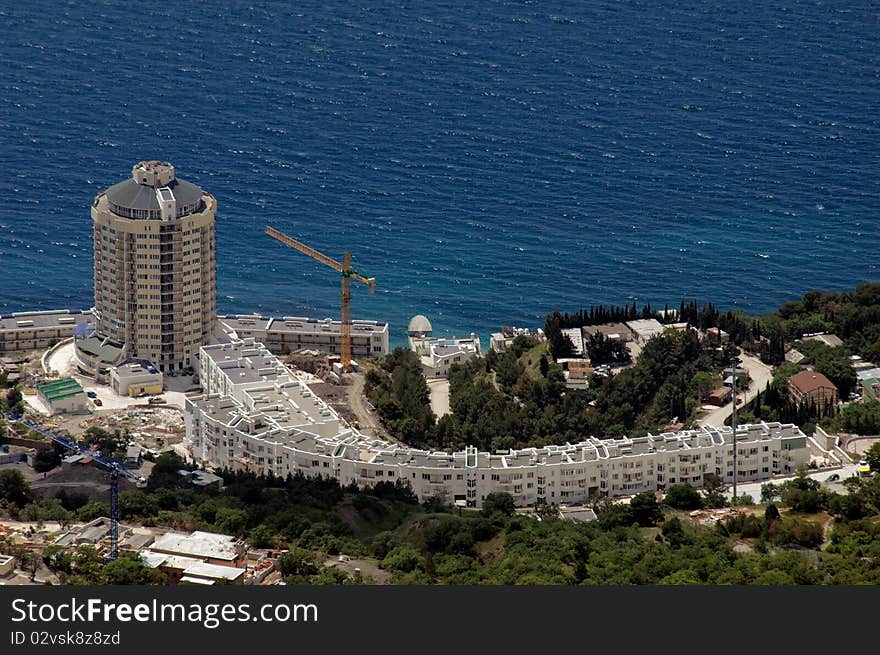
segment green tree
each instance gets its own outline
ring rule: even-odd
[[[17,385],[6,392],[6,405],[9,411],[15,414],[22,414],[24,409],[24,403],[20,385]]]
[[[805,513],[816,513],[826,508],[828,500],[828,493],[822,489],[819,482],[806,476],[804,470],[799,470],[797,477],[782,484],[781,491],[781,501],[794,511]]]
[[[726,486],[720,476],[714,473],[708,473],[704,475],[703,486],[703,490],[705,495],[704,506],[712,508],[724,507],[727,503],[726,499],[722,493]]]
[[[764,503],[773,501],[779,499],[780,495],[780,491],[779,486],[773,483],[766,483],[761,486],[761,502]]]
[[[712,391],[714,384],[714,377],[709,371],[698,371],[691,377],[690,385],[694,392],[701,401],[705,400]]]
[[[382,568],[406,573],[414,571],[418,569],[424,569],[425,564],[424,559],[418,551],[411,544],[405,544],[396,547],[386,555],[381,564]]]
[[[871,446],[865,453],[864,456],[872,471],[880,471],[880,440]]]
[[[698,585],[703,584],[698,575],[695,571],[688,569],[683,569],[666,576],[657,582],[660,585]]]
[[[630,506],[634,520],[642,527],[648,527],[656,525],[663,517],[655,495],[649,491],[635,495],[630,502]]]
[[[178,454],[173,451],[168,451],[159,455],[155,463],[147,482],[147,488],[150,492],[162,488],[171,488],[187,486],[187,481],[177,472],[180,470],[188,470],[192,467],[188,467],[186,463]]]
[[[687,484],[675,484],[670,486],[664,499],[664,503],[676,509],[685,510],[695,510],[703,507],[703,499],[695,488]]]
[[[275,533],[272,528],[265,524],[260,524],[249,532],[248,537],[248,541],[249,545],[255,548],[268,548],[272,546],[277,535]]]
[[[483,502],[482,513],[486,516],[491,516],[494,514],[500,514],[505,516],[509,516],[513,514],[515,509],[515,505],[513,497],[509,494],[504,492],[492,492],[486,496]]]
[[[33,497],[29,486],[24,476],[20,471],[13,469],[0,470],[0,499],[4,499],[21,507],[31,501]]]
[[[661,528],[661,534],[674,549],[682,545],[686,540],[686,534],[679,518],[673,517],[664,523]]]
[[[50,446],[38,449],[34,461],[34,470],[39,473],[46,472],[51,470],[60,465],[61,459],[55,448]]]
[[[303,579],[318,573],[318,567],[314,560],[314,556],[310,551],[298,547],[294,547],[288,552],[281,555],[279,559],[279,568],[282,574],[287,578]]]
[[[101,571],[100,577],[93,584],[126,585],[164,585],[168,583],[166,576],[156,569],[146,566],[137,553],[122,553],[117,559],[105,565]]]
[[[633,511],[629,504],[606,502],[596,507],[595,510],[597,514],[597,524],[604,530],[610,530],[617,527],[630,527],[636,522],[633,515]]]

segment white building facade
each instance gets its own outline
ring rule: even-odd
[[[245,315],[218,316],[218,329],[232,340],[251,338],[266,345],[271,352],[278,354],[293,353],[302,350],[314,350],[339,355],[341,351],[341,322],[328,319],[319,320],[300,317],[265,317],[257,314]],[[352,352],[353,357],[381,357],[389,353],[389,327],[387,323],[369,320],[353,320],[351,328]]]
[[[331,476],[344,485],[354,483],[363,487],[382,482],[407,481],[420,500],[436,497],[468,507],[480,508],[488,493],[508,492],[518,506],[577,503],[598,495],[617,497],[648,491],[663,491],[673,484],[685,483],[700,488],[707,473],[717,474],[727,483],[733,482],[733,448],[731,427],[713,428],[621,439],[588,438],[579,443],[513,450],[501,456],[470,448],[453,453],[418,450],[367,437],[354,430],[304,384],[260,346],[252,341],[202,347],[200,358],[206,395],[186,400],[186,426],[194,457],[201,465],[278,476],[301,473],[308,476]],[[790,474],[810,458],[806,436],[794,424],[762,423],[739,426],[737,433],[738,481],[745,482],[768,480],[779,474]]]
[[[467,337],[456,337],[444,338],[428,336],[409,336],[410,348],[420,356],[424,376],[429,379],[448,378],[449,370],[454,364],[461,364],[473,358],[481,356],[482,352],[480,340],[474,333]]]

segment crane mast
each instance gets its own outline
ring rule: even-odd
[[[375,289],[376,282],[375,278],[367,278],[351,268],[352,255],[350,251],[345,251],[342,263],[307,245],[267,225],[264,232],[269,236],[294,249],[320,262],[341,274],[341,300],[340,353],[341,365],[346,373],[350,369],[352,349],[351,336],[351,291],[350,284],[352,279],[367,285],[372,294]]]
[[[94,461],[109,469],[111,477],[110,500],[110,547],[105,561],[112,561],[118,558],[119,552],[119,512],[118,499],[119,477],[123,476],[139,484],[144,483],[143,479],[130,470],[121,462],[103,454],[94,453],[80,444],[73,440],[56,434],[34,421],[26,417],[7,412],[5,415],[6,419],[43,435],[72,452],[86,454]]]

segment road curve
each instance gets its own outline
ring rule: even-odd
[[[742,367],[748,371],[751,381],[749,387],[744,393],[740,390],[739,396],[744,400],[739,404],[740,408],[756,397],[757,393],[764,390],[767,384],[772,378],[772,368],[762,362],[759,358],[743,353],[740,357]],[[697,427],[708,426],[718,427],[724,425],[725,420],[732,414],[733,401],[723,406],[714,409],[696,421]]]

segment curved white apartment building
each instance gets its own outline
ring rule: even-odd
[[[579,443],[513,450],[501,456],[472,449],[451,453],[411,449],[362,435],[348,425],[260,343],[247,339],[202,347],[198,365],[205,395],[186,400],[186,426],[194,457],[201,465],[282,476],[297,473],[332,476],[345,486],[353,482],[363,487],[382,481],[407,480],[421,501],[439,495],[449,502],[479,509],[489,492],[508,492],[518,505],[581,503],[593,495],[623,496],[645,491],[661,491],[678,482],[700,487],[706,473],[716,473],[728,483],[733,479],[732,428],[712,428],[623,439],[588,438]],[[738,427],[738,481],[762,481],[778,474],[791,473],[810,458],[807,438],[796,425],[775,423],[761,423]]]

